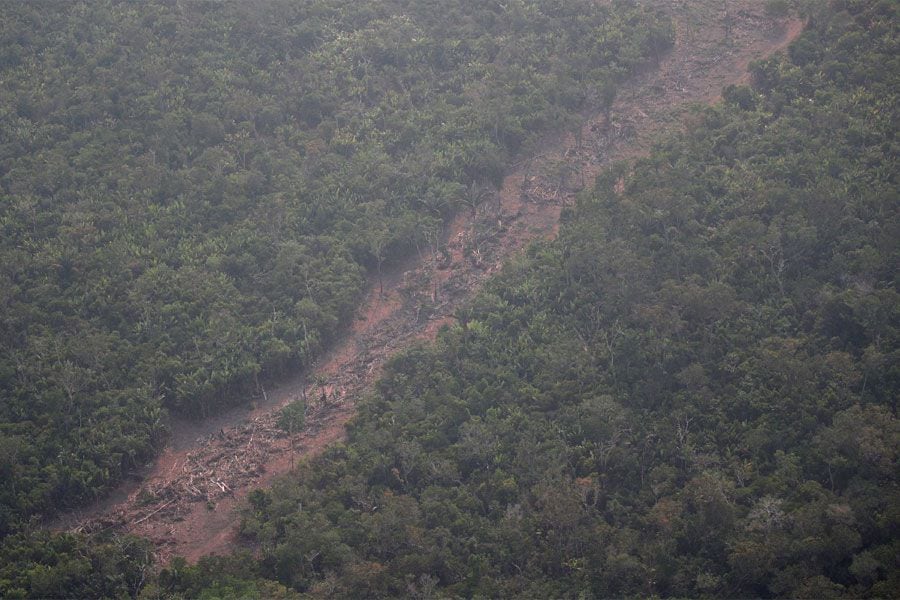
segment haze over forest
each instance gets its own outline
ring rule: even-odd
[[[898,142],[900,54],[896,0],[281,0],[242,2],[0,0],[0,598],[549,598],[700,597],[883,598],[900,596],[900,425]]]

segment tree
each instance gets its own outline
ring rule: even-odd
[[[307,409],[307,405],[303,400],[297,399],[284,407],[279,411],[277,419],[277,426],[288,434],[290,442],[291,464],[291,471],[294,471],[294,434],[303,430],[305,423]]]

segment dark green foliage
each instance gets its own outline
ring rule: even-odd
[[[101,534],[88,541],[82,536],[63,534],[35,533],[28,535],[12,535],[5,538],[0,545],[0,595],[7,599],[32,597],[41,598],[120,598],[135,597],[151,577],[152,552],[148,541],[128,536]]]
[[[669,22],[627,2],[603,8],[588,0],[561,3],[531,0],[506,6],[470,0],[360,2],[343,0],[299,2],[22,2],[0,1],[0,343],[0,472],[9,484],[0,489],[0,536],[11,531],[20,517],[88,502],[153,454],[162,440],[167,409],[201,417],[252,392],[258,379],[306,366],[353,311],[367,271],[406,253],[435,231],[460,202],[466,185],[496,185],[509,159],[544,131],[570,121],[599,85],[610,87],[672,42]]]
[[[177,599],[221,600],[291,600],[300,596],[282,585],[259,577],[259,569],[252,556],[242,553],[238,553],[229,557],[204,557],[195,566],[187,565],[182,558],[176,557],[155,579],[152,583],[142,590],[141,597],[147,599],[163,597]]]
[[[262,548],[261,574],[313,596],[610,597],[885,597],[897,594],[900,523],[898,391],[900,300],[895,289],[898,256],[897,98],[899,73],[896,4],[858,1],[822,12],[787,57],[754,66],[756,88],[732,88],[722,106],[697,111],[686,135],[666,139],[649,158],[638,162],[621,195],[612,190],[618,173],[603,177],[569,217],[557,241],[532,248],[527,258],[507,270],[432,347],[415,348],[397,357],[351,427],[350,440],[304,468],[298,479],[255,494],[242,531]]]
[[[277,426],[284,431],[291,434],[301,431],[305,422],[306,410],[306,404],[301,400],[297,400],[283,408],[278,412]]]
[[[766,0],[765,7],[766,13],[773,18],[782,18],[788,16],[791,11],[791,0]]]
[[[900,386],[900,302],[895,289],[900,237],[897,173],[898,42],[896,2],[843,0],[815,9],[810,28],[785,57],[753,64],[753,87],[727,90],[725,104],[692,115],[688,133],[665,140],[631,175],[622,194],[612,192],[619,173],[606,174],[567,216],[558,241],[534,247],[484,292],[434,344],[398,355],[350,428],[350,438],[271,490],[251,493],[241,526],[245,537],[259,546],[260,561],[241,555],[188,566],[176,561],[143,591],[146,597],[289,597],[290,591],[335,597],[645,597],[891,597],[900,589],[900,502],[896,400]],[[2,595],[56,593],[53,581],[89,582],[81,538],[8,536],[3,551]],[[302,290],[332,271],[334,255],[351,265],[380,263],[387,248],[379,235],[345,237],[329,232],[279,245],[271,267]],[[466,186],[475,167],[479,186],[497,175],[492,149],[520,145],[521,131],[495,120],[497,135],[446,137],[459,147],[442,155],[446,169],[426,184],[435,213]],[[322,168],[302,180],[312,186],[359,152],[344,126],[342,99],[315,92],[298,101],[304,127],[315,128]],[[530,14],[520,14],[522,3],[478,4],[471,22],[450,3],[440,3],[459,23],[490,28],[503,21],[524,39],[548,30],[541,17],[566,19],[571,3],[539,2]],[[353,207],[366,195],[317,194],[311,220],[331,232],[358,233]],[[48,344],[60,407],[70,398],[71,365],[90,375],[90,363],[65,358],[81,347]],[[191,144],[219,144],[232,125],[205,106],[189,120]],[[365,47],[381,69],[409,69],[413,64],[381,30]],[[293,27],[291,46],[315,56],[330,42],[306,19]],[[39,424],[3,439],[4,473],[16,468]],[[158,262],[160,276],[200,282],[214,263]],[[192,295],[173,294],[171,319],[215,297],[215,280]],[[564,107],[578,98],[562,87],[549,105],[549,87],[519,98],[523,107]],[[385,3],[319,15],[326,20],[384,18]],[[63,252],[51,264],[59,281],[78,280],[79,262]],[[298,313],[327,324],[330,314],[317,299],[303,295]],[[132,594],[130,575],[109,588],[73,587],[72,594]],[[477,50],[516,64],[497,39],[486,35]],[[228,283],[258,264],[249,258],[228,262]],[[394,201],[384,195],[356,215],[388,214]],[[274,109],[263,113],[261,130],[294,122]],[[452,63],[461,44],[429,55],[438,69]],[[28,57],[13,48],[0,58],[13,68]],[[447,97],[444,115],[467,105],[461,94]],[[381,88],[356,88],[362,105]],[[180,24],[161,22],[160,35],[174,36]],[[259,69],[283,58],[257,56]],[[216,5],[196,4],[192,11],[214,13]],[[299,267],[320,260],[314,277]],[[384,126],[388,133],[403,132],[402,121]],[[74,407],[62,423],[84,418]],[[148,283],[145,293],[173,292]],[[15,362],[4,376],[22,378]],[[276,35],[259,43],[278,47]],[[122,572],[138,573],[127,560]]]

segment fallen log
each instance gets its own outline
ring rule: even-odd
[[[159,512],[175,501],[175,499],[172,499],[150,513],[139,519],[131,523],[132,526],[140,523],[148,519],[152,516]]]

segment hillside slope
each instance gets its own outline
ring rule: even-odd
[[[354,413],[355,402],[370,389],[388,358],[417,340],[433,339],[437,332],[509,258],[521,251],[532,240],[555,236],[562,207],[573,204],[575,191],[614,161],[646,150],[648,141],[660,133],[689,102],[707,100],[711,86],[739,82],[747,62],[782,49],[800,33],[800,20],[774,24],[754,2],[743,5],[733,21],[731,46],[725,46],[724,28],[711,3],[671,14],[680,31],[703,16],[711,19],[703,33],[677,37],[675,46],[660,63],[627,87],[608,112],[595,114],[579,125],[580,137],[569,131],[547,140],[540,155],[533,157],[505,178],[500,193],[477,208],[474,219],[469,210],[462,213],[448,225],[446,250],[408,262],[384,277],[384,286],[374,279],[353,325],[317,368],[267,392],[265,401],[251,412],[238,411],[194,425],[182,422],[177,430],[180,434],[143,481],[124,486],[110,502],[72,514],[59,525],[86,532],[118,527],[153,540],[161,559],[180,554],[194,561],[206,554],[228,552],[233,546],[237,520],[232,512],[254,488],[268,485],[297,462],[322,452],[328,444],[343,438],[343,426]],[[277,426],[280,407],[304,397],[311,401],[306,429],[293,436],[285,436]],[[329,397],[326,403],[319,402],[323,393]]]
[[[265,383],[310,366],[351,319],[370,275],[439,239],[446,220],[474,197],[468,190],[496,187],[513,156],[596,101],[587,93],[595,87],[612,90],[624,77],[654,60],[671,42],[668,21],[638,5],[530,0],[505,8],[472,0],[363,2],[327,0],[299,3],[103,2],[0,2],[0,338],[0,472],[14,484],[0,489],[0,536],[12,532],[32,515],[45,515],[91,502],[158,452],[167,439],[167,414],[203,419],[260,394]]]
[[[534,246],[487,287],[435,343],[405,351],[389,364],[373,398],[361,404],[345,444],[331,449],[270,490],[253,492],[240,532],[260,555],[257,563],[244,556],[202,560],[194,569],[177,562],[160,576],[159,589],[176,594],[251,589],[269,579],[312,597],[893,597],[899,587],[900,426],[896,418],[900,348],[900,301],[895,288],[898,259],[897,100],[899,75],[896,3],[858,0],[817,7],[806,32],[782,56],[752,64],[752,86],[728,87],[722,105],[693,112],[684,131],[663,137],[649,157],[606,172],[574,208],[565,210],[558,239]]]

